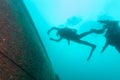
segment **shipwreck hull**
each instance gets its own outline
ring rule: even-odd
[[[0,0],[0,80],[56,80],[56,78],[51,64],[44,47],[40,38],[37,32],[33,22],[28,13],[22,1],[23,0]]]

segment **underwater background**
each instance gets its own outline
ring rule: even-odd
[[[120,80],[120,55],[118,51],[112,46],[108,46],[106,50],[102,53],[101,54],[101,49],[102,49],[104,45],[106,40],[105,39],[104,34],[90,34],[81,39],[87,41],[96,45],[97,47],[93,53],[92,57],[88,62],[87,59],[90,53],[91,49],[90,47],[85,45],[76,43],[71,41],[69,46],[66,39],[61,40],[63,41],[57,42],[52,41],[48,38],[51,36],[52,37],[58,38],[56,36],[56,31],[54,31],[49,35],[47,33],[48,30],[53,27],[53,26],[62,28],[62,27],[66,26],[75,29],[77,29],[77,33],[80,34],[84,32],[88,31],[93,28],[96,29],[101,29],[102,25],[97,22],[97,20],[102,19],[106,19],[119,20],[120,18],[120,10],[119,12],[120,6],[120,1],[118,0],[24,0],[26,7],[30,14],[42,40],[47,52],[52,64],[54,70],[57,75],[59,76],[60,80]]]

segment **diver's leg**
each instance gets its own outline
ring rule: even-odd
[[[93,31],[89,30],[91,31],[85,32],[79,35],[79,38],[81,38],[88,35],[89,34],[93,33]]]
[[[106,42],[102,50],[101,51],[102,54],[106,48],[107,48],[109,44],[106,40]]]
[[[92,55],[92,54],[96,47],[97,46],[86,41],[80,40],[79,41],[75,41],[81,44],[87,45],[91,47],[92,49],[88,58],[87,61],[89,61]]]
[[[79,35],[79,38],[81,38],[88,35],[89,34],[93,33],[100,34],[104,33],[105,29],[106,28],[104,28],[99,30],[95,29],[91,29],[90,31],[86,32],[83,33]]]
[[[96,46],[95,46],[93,47],[92,48],[92,49],[88,58],[87,57],[87,61],[89,61],[92,55],[94,50],[95,50]]]
[[[106,28],[103,28],[98,30],[96,29],[91,29],[91,31],[92,33],[101,34],[105,32]]]

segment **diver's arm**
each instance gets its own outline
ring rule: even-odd
[[[60,39],[56,39],[50,38],[50,40],[52,40],[58,42],[62,40],[62,37],[58,38]]]
[[[101,52],[102,54],[104,51],[108,46],[109,45],[108,42],[106,42]]]
[[[53,27],[52,28],[48,30],[47,34],[48,34],[53,30],[59,30],[59,28]]]

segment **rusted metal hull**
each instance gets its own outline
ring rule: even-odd
[[[22,1],[23,0],[0,0],[0,80],[56,80],[55,77],[55,75],[52,69],[52,67],[46,52],[41,40],[29,15]]]

